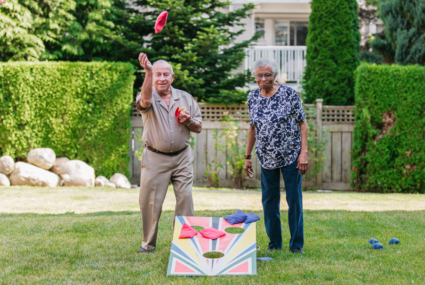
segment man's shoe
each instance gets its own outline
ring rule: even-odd
[[[138,253],[145,253],[152,252],[152,249],[151,251],[143,248],[142,246],[138,251]]]
[[[274,251],[281,250],[276,248],[270,247],[269,247],[267,251],[268,252],[272,252]]]
[[[290,250],[292,253],[305,254],[305,252],[301,249],[303,248],[298,248],[294,249],[290,249]]]

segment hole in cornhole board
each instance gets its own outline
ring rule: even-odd
[[[195,225],[190,227],[194,228],[193,229],[199,232],[205,229],[205,228],[201,226],[197,226]]]
[[[226,233],[235,234],[240,234],[244,232],[245,230],[243,228],[237,227],[228,227],[224,230]]]
[[[206,258],[213,259],[215,259],[221,258],[225,255],[223,253],[214,251],[210,251],[212,252],[207,252],[202,255]]]

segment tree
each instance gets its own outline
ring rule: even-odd
[[[395,63],[403,65],[410,64],[416,64],[425,65],[425,0],[388,0],[380,2],[379,9],[379,15],[385,25],[385,37],[376,37],[372,44],[373,49],[382,55],[387,63]]]
[[[354,73],[359,63],[360,39],[356,0],[313,0],[311,4],[311,11],[308,29],[309,31],[307,38],[307,65],[303,80],[303,87],[306,97],[306,102],[311,103],[317,98],[323,98],[324,104],[337,105],[349,105],[354,103]]]
[[[149,35],[151,39],[147,42],[150,49],[148,55],[152,62],[161,59],[167,60],[173,65],[176,75],[173,85],[177,88],[186,90],[201,101],[221,103],[239,103],[246,100],[246,93],[237,89],[244,86],[249,80],[248,74],[243,73],[233,74],[234,69],[239,68],[245,57],[244,48],[249,46],[251,40],[235,43],[236,39],[244,30],[233,32],[230,27],[241,26],[240,20],[248,16],[248,11],[254,8],[252,4],[246,5],[242,8],[227,12],[222,11],[229,7],[229,2],[217,0],[197,0],[181,1],[165,0],[161,1],[145,0],[139,0],[135,2],[140,6],[150,8],[142,14],[151,21],[145,22],[149,27]],[[155,18],[163,11],[168,11],[168,18],[167,23],[163,30],[157,35],[153,35]]]
[[[31,28],[35,23],[32,13],[26,6],[21,4],[18,0],[9,0],[0,7],[0,61],[20,61],[24,60],[33,61],[38,60],[45,51],[45,47],[42,39],[32,33]]]

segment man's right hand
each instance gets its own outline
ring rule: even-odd
[[[153,67],[151,63],[148,59],[147,55],[144,53],[140,53],[138,58],[141,66],[147,71],[150,72],[153,70]]]
[[[253,176],[252,161],[250,159],[246,159],[245,162],[244,171],[245,169],[246,174],[249,178],[253,178]]]

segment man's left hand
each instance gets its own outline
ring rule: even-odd
[[[307,153],[301,153],[299,156],[297,166],[298,170],[299,168],[299,172],[302,176],[303,175],[307,172],[308,166],[308,164]]]
[[[184,112],[180,113],[179,117],[179,121],[181,124],[188,125],[191,121],[191,117],[189,113],[188,112],[186,113],[187,112]]]

